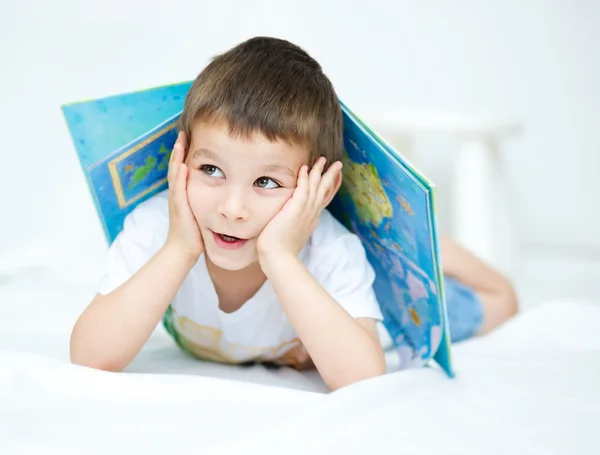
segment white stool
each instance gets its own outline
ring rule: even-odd
[[[417,138],[429,135],[446,135],[457,143],[451,174],[451,229],[449,234],[461,244],[482,259],[509,276],[512,275],[516,242],[507,176],[500,152],[501,141],[520,132],[521,128],[517,123],[504,121],[486,121],[479,118],[469,118],[456,114],[419,111],[378,111],[370,115],[359,115],[376,132],[419,168],[424,167],[410,153]]]

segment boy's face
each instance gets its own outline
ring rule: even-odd
[[[187,186],[190,205],[200,228],[208,258],[217,266],[229,270],[240,270],[258,261],[256,242],[259,235],[292,195],[296,186],[299,169],[304,164],[308,164],[309,152],[305,147],[289,144],[283,141],[271,142],[260,134],[255,134],[251,141],[230,136],[225,122],[209,125],[197,121],[192,129],[188,154],[186,160],[189,170]]]

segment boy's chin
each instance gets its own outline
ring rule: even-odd
[[[224,255],[209,251],[206,251],[206,255],[209,261],[214,265],[221,269],[231,271],[238,271],[244,269],[257,262],[256,259],[246,257],[240,258],[227,257]]]

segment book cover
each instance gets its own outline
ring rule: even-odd
[[[413,166],[359,119],[347,106],[340,101],[344,118],[344,157],[343,182],[340,190],[328,208],[335,217],[360,238],[365,246],[368,258],[376,273],[374,288],[384,316],[383,324],[389,333],[400,359],[400,369],[423,367],[433,359],[452,378],[453,372],[437,229],[434,185]],[[97,99],[63,105],[62,110],[108,242],[112,242],[122,228],[125,217],[141,202],[166,189],[168,162],[177,134],[177,123],[191,81]]]
[[[402,369],[424,366],[433,358],[450,377],[454,376],[451,360],[451,347],[444,292],[436,214],[434,185],[403,157],[358,118],[348,107],[341,103],[344,119],[343,185],[329,207],[330,212],[349,229],[359,236],[366,249],[368,258],[376,273],[374,287],[384,318],[383,322],[399,355]]]

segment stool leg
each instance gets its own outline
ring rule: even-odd
[[[460,146],[455,160],[452,179],[452,218],[451,223],[453,236],[456,240],[483,260],[507,274],[511,272],[514,241],[510,204],[505,181],[506,177],[495,142],[487,138],[477,138],[463,141]]]

